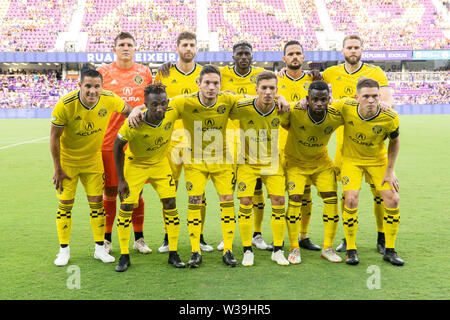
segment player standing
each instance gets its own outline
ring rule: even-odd
[[[401,266],[405,263],[399,258],[395,250],[395,242],[398,231],[400,218],[399,211],[399,183],[393,171],[400,147],[399,134],[399,118],[396,112],[391,110],[382,111],[379,105],[380,99],[380,88],[377,81],[363,77],[358,82],[356,88],[356,99],[345,98],[341,112],[345,122],[343,140],[341,178],[345,199],[343,214],[343,222],[347,248],[347,254],[346,263],[352,265],[359,264],[356,248],[356,236],[358,225],[358,202],[361,183],[363,175],[368,175],[374,186],[380,194],[384,202],[384,215],[383,220],[386,243],[382,258],[394,265]],[[387,150],[385,143],[387,137],[389,141]]]
[[[158,83],[144,88],[146,109],[142,125],[138,128],[132,128],[125,122],[120,129],[114,145],[114,150],[117,167],[119,183],[118,189],[121,202],[117,226],[121,252],[121,256],[115,270],[121,272],[126,271],[130,265],[129,250],[130,225],[133,207],[138,204],[139,196],[147,180],[153,185],[161,200],[165,216],[165,226],[168,232],[168,239],[170,248],[168,262],[178,268],[184,268],[185,265],[178,256],[177,248],[180,226],[179,216],[176,205],[176,189],[170,165],[166,156],[175,122],[179,114],[173,109],[168,107],[168,101],[164,85]],[[125,154],[123,148],[128,144]]]
[[[309,85],[314,79],[312,75],[303,71],[302,65],[305,58],[302,45],[297,40],[292,40],[285,44],[283,52],[283,61],[286,65],[283,76],[278,76],[278,94],[282,95],[290,102],[297,102],[307,97]],[[307,183],[302,196],[299,219],[300,219],[300,226],[298,238],[299,247],[311,250],[320,250],[320,247],[312,242],[308,236],[310,222],[312,209],[311,185]],[[283,153],[287,137],[287,132],[284,128],[280,128],[280,153]],[[282,157],[282,162],[284,167],[284,157]],[[290,203],[287,204],[289,208]]]
[[[155,78],[155,82],[160,82],[167,86],[166,91],[169,99],[179,95],[187,95],[198,91],[198,87],[196,81],[203,67],[195,62],[195,57],[198,50],[197,45],[196,33],[185,31],[179,34],[177,38],[177,49],[178,59],[175,65],[170,62],[163,64]],[[169,162],[171,166],[176,186],[178,186],[178,181],[182,171],[183,165],[181,160],[182,144],[183,137],[180,133],[183,128],[183,121],[180,119],[175,122],[175,128],[168,154]],[[205,242],[203,233],[206,216],[206,205],[205,196],[201,205],[202,226],[200,240],[200,250],[209,252],[214,249]],[[160,253],[169,252],[169,247],[166,231],[163,243],[158,250]]]
[[[99,67],[98,70],[103,76],[105,89],[112,91],[118,95],[132,107],[143,105],[144,101],[144,89],[147,85],[152,83],[152,77],[151,72],[148,67],[135,63],[133,59],[136,51],[136,42],[133,36],[126,32],[122,32],[114,39],[114,46],[113,50],[116,55],[116,61],[110,64]],[[124,116],[120,114],[115,113],[111,117],[105,136],[102,147],[102,155],[106,178],[105,182],[104,197],[103,201],[106,215],[105,240],[105,247],[109,253],[112,249],[112,241],[111,234],[117,210],[118,180],[113,149],[118,130],[124,122]],[[133,211],[133,216],[132,221],[135,238],[133,248],[144,254],[152,252],[145,242],[143,234],[144,216],[144,201],[141,195],[138,205]]]
[[[101,155],[101,146],[110,117],[116,112],[127,116],[133,109],[115,94],[109,91],[103,91],[103,81],[102,76],[97,70],[86,70],[81,75],[79,85],[80,89],[67,94],[58,101],[52,113],[50,140],[50,145],[54,168],[53,182],[55,186],[58,200],[58,211],[56,221],[60,250],[54,263],[58,266],[66,266],[70,258],[70,250],[69,246],[72,223],[71,214],[78,182],[81,181],[86,193],[90,209],[90,222],[94,237],[95,247],[94,258],[99,259],[106,263],[114,262],[115,258],[108,253],[104,247],[105,214],[102,199],[104,184],[104,173]]]
[[[380,103],[386,106],[394,106],[394,101],[391,89],[389,86],[386,76],[380,67],[365,63],[361,59],[363,48],[363,43],[361,38],[357,35],[349,35],[344,38],[342,52],[345,62],[341,64],[327,68],[323,73],[323,80],[331,85],[333,99],[336,100],[346,97],[354,98],[356,91],[356,85],[359,78],[366,77],[376,80],[380,86]],[[378,234],[377,241],[377,250],[382,254],[384,251],[385,243],[384,226],[383,222],[384,212],[384,206],[382,197],[368,177],[365,181],[370,184],[371,190],[374,196],[374,200],[373,204]],[[337,144],[335,156],[335,164],[339,169],[341,160],[343,137],[343,128],[339,128],[336,132]],[[336,250],[341,253],[346,250],[345,238],[343,242]],[[345,200],[342,198],[341,206]]]

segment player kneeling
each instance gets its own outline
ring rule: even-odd
[[[144,91],[145,95],[145,104],[146,108],[140,128],[131,128],[126,122],[120,129],[114,145],[114,151],[118,174],[118,191],[121,203],[117,225],[121,252],[121,256],[115,270],[119,272],[126,271],[130,265],[129,251],[130,225],[133,208],[138,205],[139,196],[147,179],[154,188],[162,201],[169,244],[169,258],[168,262],[178,268],[184,268],[185,264],[181,260],[177,253],[177,248],[180,226],[179,218],[176,203],[176,189],[173,181],[172,172],[166,155],[170,142],[174,122],[178,117],[178,113],[172,108],[168,107],[168,101],[164,84],[154,84],[146,87]],[[124,154],[124,147],[128,142],[128,146]]]

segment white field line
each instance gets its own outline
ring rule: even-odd
[[[17,143],[4,146],[0,147],[0,151],[1,150],[17,146],[26,144],[33,143],[44,140],[45,139],[49,139],[49,136],[45,136],[47,137],[43,137],[36,139],[30,140]]]

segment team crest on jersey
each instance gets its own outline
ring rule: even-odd
[[[333,127],[329,126],[328,126],[324,129],[324,133],[327,135],[331,134],[333,131]]]
[[[219,105],[221,106],[218,106],[217,111],[218,114],[222,114],[225,113],[226,109],[227,108],[223,105]]]
[[[255,75],[250,77],[250,82],[254,84],[256,84],[256,76]]]
[[[280,122],[279,118],[275,118],[271,121],[271,125],[274,127],[279,127],[277,126],[281,123]]]
[[[137,75],[134,77],[134,81],[136,84],[140,84],[139,85],[143,83],[143,79],[141,75]]]
[[[303,85],[303,87],[306,91],[307,89],[308,91],[310,84],[309,82],[305,82]]]
[[[238,185],[239,192],[240,190],[241,192],[246,190],[246,184],[244,182],[240,182]]]
[[[287,184],[287,187],[289,191],[295,190],[294,189],[295,187],[295,183],[293,181],[289,181]]]
[[[169,130],[172,124],[172,122],[167,122],[164,128],[166,131]]]
[[[380,134],[382,131],[382,127],[378,125],[375,125],[372,129],[373,133],[378,134]]]
[[[349,182],[349,178],[347,176],[343,176],[342,179],[342,183],[343,185],[347,185]]]
[[[186,184],[186,189],[187,191],[191,191],[193,187],[193,184],[189,181],[187,181]]]
[[[99,117],[103,117],[107,114],[107,110],[104,108],[103,108],[99,110],[98,115]]]

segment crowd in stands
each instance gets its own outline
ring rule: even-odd
[[[41,71],[28,71],[21,70],[12,72],[0,72],[0,108],[53,108],[60,97],[76,89],[77,89],[77,81],[69,79],[61,79],[61,75],[53,70]],[[394,93],[394,97],[397,104],[417,104],[421,105],[428,104],[448,104],[450,100],[450,75],[449,71],[440,71],[442,72],[424,73],[407,73],[402,75],[402,80],[398,80],[400,73],[390,72],[387,73],[388,79]],[[423,76],[427,73],[428,77]]]
[[[325,0],[325,6],[335,31],[346,33],[359,33],[365,41],[365,50],[434,49],[450,48],[450,40],[447,36],[450,29],[450,22],[435,6],[432,0]],[[313,51],[322,49],[315,33],[324,29],[314,0],[208,0],[208,31],[217,33],[220,50],[229,50],[237,40],[246,39],[254,43],[256,51],[272,50],[279,51],[285,42],[295,38],[303,43],[305,50]],[[187,30],[195,31],[197,27],[196,0],[86,0],[81,31],[88,33],[87,51],[98,52],[111,51],[111,45],[114,35],[123,30],[133,33],[139,41],[141,51],[171,51],[175,48],[173,40],[180,31]],[[71,20],[71,14],[77,6],[78,0],[0,0],[0,51],[53,51],[58,33],[68,31]],[[440,0],[448,12],[449,0]]]

